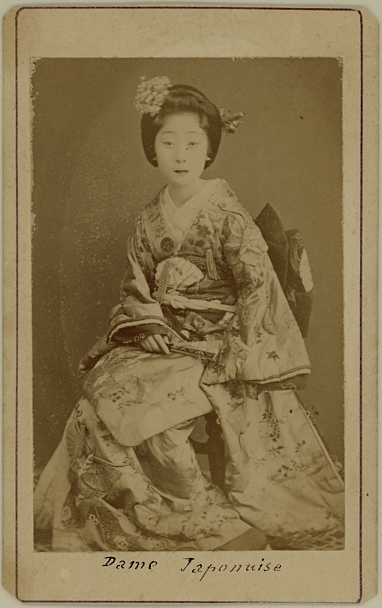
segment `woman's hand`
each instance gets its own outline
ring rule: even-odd
[[[160,353],[162,352],[166,354],[170,354],[170,351],[167,345],[169,344],[169,339],[167,335],[154,334],[140,341],[140,345],[145,351],[155,353]]]
[[[161,302],[163,304],[170,306],[175,309],[185,309],[185,302],[187,302],[187,299],[179,295],[178,291],[173,291],[168,293],[164,294],[163,298]]]

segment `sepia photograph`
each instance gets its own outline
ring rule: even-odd
[[[36,550],[266,550],[339,550],[344,542],[343,439],[342,199],[341,64],[337,59],[48,59],[34,60],[32,72],[33,235],[32,239],[34,423]]]
[[[375,593],[376,428],[377,92],[377,23],[366,10],[196,7],[40,7],[16,8],[5,17],[5,201],[4,476],[4,586],[22,601],[79,602],[361,602]]]

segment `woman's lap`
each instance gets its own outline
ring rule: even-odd
[[[86,398],[81,399],[68,422],[62,443],[43,473],[37,486],[35,502],[37,527],[43,528],[53,524],[53,550],[72,551],[76,545],[89,549],[173,550],[187,546],[209,550],[228,543],[254,527],[277,540],[286,536],[293,541],[287,548],[297,548],[308,529],[316,534],[343,531],[343,484],[304,409],[293,391],[258,392],[245,382],[234,381],[219,385],[200,385],[200,377],[204,366],[196,359],[182,355],[166,356],[141,357],[134,349],[117,349],[98,365],[92,381],[97,389],[97,378],[101,378],[102,408],[98,400],[99,393],[95,394],[92,403]],[[187,403],[197,403],[201,394],[204,400],[202,408],[217,412],[225,442],[229,465],[229,499],[203,476],[189,438],[195,424],[195,417],[175,414],[178,406],[187,412]],[[118,425],[121,415],[127,429],[129,420],[139,420],[139,404],[145,409],[146,417],[150,419],[150,403],[159,412],[161,399],[165,400],[163,412],[175,412],[169,419],[177,421],[158,433],[153,432],[134,444],[119,441],[119,437],[127,438]],[[129,402],[114,401],[110,378],[135,398],[136,413],[129,412]],[[111,393],[104,399],[105,381]]]

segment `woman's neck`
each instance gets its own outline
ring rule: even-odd
[[[180,186],[169,184],[169,193],[174,204],[179,208],[189,200],[204,184],[206,180],[199,179],[198,181],[186,186]]]

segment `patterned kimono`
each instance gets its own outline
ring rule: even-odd
[[[268,256],[266,244],[258,227],[223,180],[209,180],[178,210],[165,187],[138,217],[135,233],[128,243],[126,275],[121,286],[121,303],[112,310],[108,334],[98,342],[81,363],[84,394],[68,422],[62,442],[40,478],[35,493],[36,529],[53,529],[52,550],[172,550],[190,548],[205,550],[230,548],[235,539],[255,538],[255,547],[262,550],[269,541],[273,547],[293,549],[342,548],[344,497],[342,480],[296,394],[296,389],[311,370],[302,335]],[[189,438],[197,417],[215,410],[225,442],[227,497],[202,474]],[[154,333],[169,336],[171,354],[147,353],[138,345],[142,339]]]

